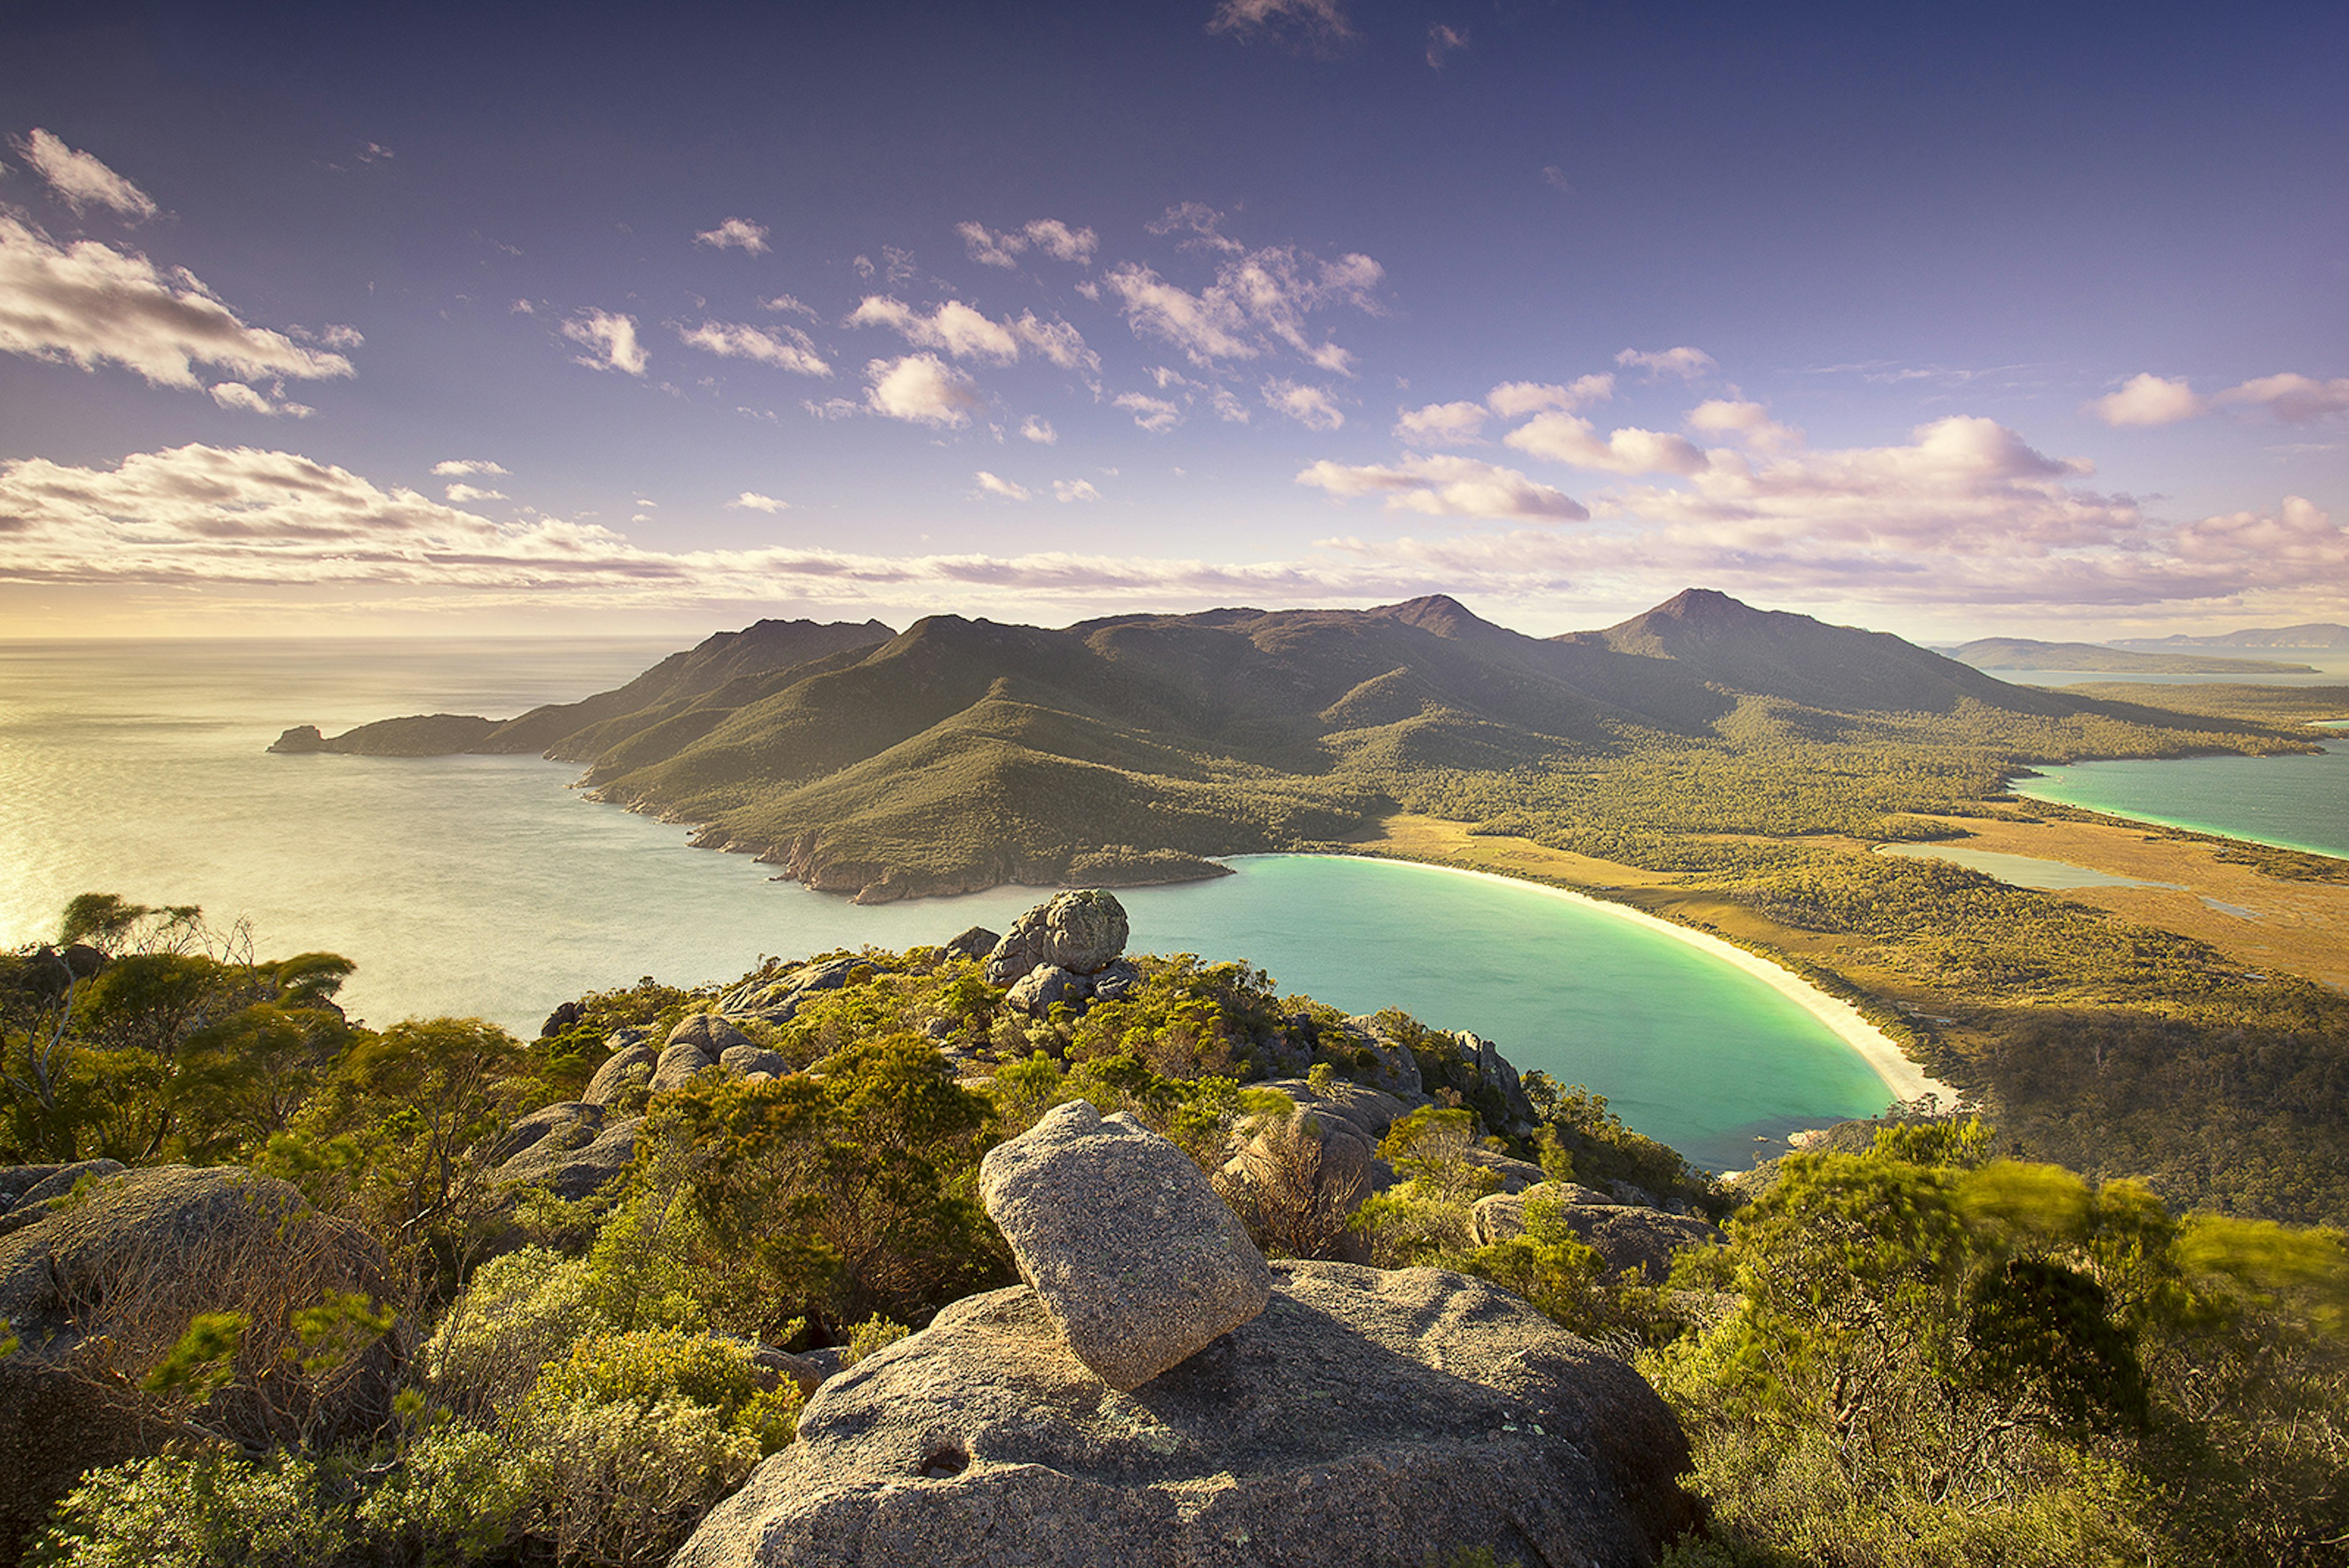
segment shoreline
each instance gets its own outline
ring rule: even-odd
[[[1861,1014],[1854,1004],[1822,991],[1784,966],[1718,937],[1619,903],[1551,885],[1501,874],[1394,857],[1348,857],[1375,858],[1439,873],[1483,879],[1571,901],[1663,934],[1731,964],[1800,1006],[1862,1059],[1897,1101],[1913,1101],[1929,1094],[1937,1096],[1944,1106],[1954,1109],[1962,1101],[1958,1090],[1931,1077],[1902,1052],[1898,1043]]]

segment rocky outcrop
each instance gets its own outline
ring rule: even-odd
[[[125,1166],[110,1158],[102,1158],[71,1164],[17,1167],[0,1169],[0,1235],[5,1235],[37,1221],[50,1213],[84,1180],[102,1179],[123,1172]]]
[[[641,1116],[605,1121],[601,1106],[560,1106],[549,1109],[594,1111],[594,1120],[582,1117],[563,1122],[561,1132],[539,1137],[499,1165],[492,1173],[492,1180],[504,1187],[542,1186],[566,1201],[584,1199],[622,1175],[633,1156]]]
[[[305,725],[288,729],[266,750],[278,753],[331,753],[378,757],[426,757],[458,754],[477,749],[501,727],[501,722],[468,715],[434,714],[398,718],[364,724],[333,738],[324,737],[316,726]]]
[[[740,1018],[757,1018],[774,1024],[790,1021],[807,994],[841,988],[864,959],[845,956],[806,963],[779,973],[765,972],[731,989],[719,996],[719,1013]]]
[[[973,926],[949,940],[944,946],[945,952],[951,957],[966,959],[982,959],[989,955],[1001,939],[999,934],[984,927]]]
[[[1669,1275],[1674,1255],[1686,1247],[1717,1244],[1724,1239],[1721,1231],[1702,1218],[1619,1203],[1592,1189],[1569,1182],[1546,1182],[1514,1194],[1498,1193],[1479,1200],[1474,1210],[1474,1236],[1479,1244],[1495,1243],[1521,1234],[1526,1229],[1526,1206],[1547,1203],[1557,1219],[1585,1243],[1601,1254],[1609,1278],[1642,1276],[1648,1284],[1661,1284]]]
[[[256,1449],[306,1433],[322,1446],[362,1437],[388,1420],[406,1343],[402,1328],[336,1367],[314,1373],[302,1367],[290,1316],[335,1291],[379,1298],[386,1289],[380,1251],[357,1227],[317,1214],[289,1184],[237,1169],[162,1167],[110,1175],[76,1200],[0,1240],[0,1313],[21,1344],[0,1360],[0,1561],[10,1561],[53,1502],[83,1470],[152,1453],[181,1429],[166,1425],[137,1385],[201,1314],[243,1312],[250,1320],[234,1363],[237,1379],[194,1413],[197,1422]]]
[[[1112,895],[1097,888],[1063,892],[1021,915],[990,954],[986,975],[991,984],[1009,987],[1041,965],[1058,967],[1076,976],[1090,976],[1103,970],[1123,954],[1130,926],[1123,905]]]
[[[1112,1388],[1130,1389],[1160,1374],[1264,1309],[1270,1282],[1266,1262],[1237,1217],[1188,1156],[1123,1113],[1106,1118],[1082,1099],[1053,1107],[1028,1132],[989,1151],[981,1165],[978,1194],[1050,1318],[1080,1361]]]
[[[1430,1269],[1388,1272],[1333,1263],[1276,1264],[1268,1309],[1129,1395],[1112,1394],[1070,1350],[1033,1291],[1013,1287],[956,1303],[926,1329],[831,1379],[807,1406],[796,1443],[762,1465],[746,1488],[714,1511],[674,1561],[677,1568],[926,1568],[933,1564],[1228,1568],[1276,1563],[1422,1568],[1480,1547],[1526,1568],[1643,1565],[1695,1521],[1696,1505],[1676,1484],[1688,1453],[1672,1415],[1631,1369],[1487,1283]]]
[[[640,1038],[623,1041],[617,1033],[606,1039],[614,1052],[599,1067],[580,1096],[585,1103],[606,1107],[630,1088],[648,1087],[659,1054],[649,1043]]]

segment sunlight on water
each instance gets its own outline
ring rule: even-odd
[[[312,722],[330,734],[376,717],[439,711],[503,715],[621,683],[669,649],[655,643],[0,645],[0,942],[38,939],[75,892],[106,889],[145,902],[199,902],[217,919],[249,918],[265,954],[326,948],[359,961],[345,997],[354,1013],[379,1023],[410,1014],[479,1013],[527,1034],[556,1001],[651,974],[676,984],[732,979],[767,955],[938,941],[974,923],[1000,929],[1040,895],[1022,888],[864,909],[784,881],[746,857],[688,849],[684,828],[590,803],[569,786],[577,770],[528,756],[390,759],[266,753],[282,728]],[[1398,1004],[1435,1026],[1476,1030],[1518,1063],[1604,1092],[1631,1124],[1716,1167],[1748,1163],[1754,1134],[1773,1135],[1880,1108],[1887,1096],[1872,1073],[1816,1021],[1763,984],[1677,941],[1530,890],[1380,862],[1270,856],[1240,860],[1233,877],[1125,894],[1138,950],[1250,959],[1294,991],[1355,1011]]]

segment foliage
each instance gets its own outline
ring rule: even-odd
[[[684,1242],[716,1320],[746,1333],[766,1332],[788,1317],[803,1317],[820,1332],[884,1312],[903,1321],[924,1321],[948,1300],[1009,1277],[1008,1259],[976,1199],[976,1164],[988,1143],[989,1102],[956,1084],[952,1070],[926,1038],[901,1033],[858,1044],[829,1058],[822,1080],[801,1075],[758,1084],[719,1077],[695,1081],[657,1108],[640,1138],[678,1163],[688,1206],[699,1229]]]
[[[318,1465],[304,1458],[278,1454],[256,1462],[207,1448],[189,1454],[168,1453],[87,1474],[56,1509],[51,1526],[26,1555],[29,1568],[312,1568],[333,1562],[350,1544],[348,1511],[322,1483]]]
[[[1885,1131],[1867,1152],[1788,1157],[1771,1189],[1731,1222],[1728,1248],[1684,1254],[1673,1282],[1734,1292],[1738,1306],[1713,1328],[1652,1353],[1644,1365],[1689,1429],[1728,1560],[1848,1564],[2316,1562],[2349,1521],[2339,1480],[2349,1448],[2349,1370],[2333,1316],[2349,1298],[2349,1266],[2338,1237],[2202,1216],[2181,1223],[2141,1184],[2092,1184],[2057,1168],[1988,1158],[1988,1129],[1962,1122]]]

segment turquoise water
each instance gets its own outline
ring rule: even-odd
[[[1961,846],[1899,844],[1878,846],[1875,853],[1908,858],[1940,860],[1964,867],[2013,886],[2051,891],[2103,887],[2146,887],[2177,888],[2181,885],[2116,876],[2058,861],[1967,847]]]
[[[939,941],[972,923],[1000,929],[1040,895],[1021,888],[864,909],[783,881],[749,858],[688,848],[685,829],[589,802],[569,787],[576,770],[530,757],[407,759],[268,755],[264,747],[287,725],[316,722],[329,733],[373,718],[435,710],[502,715],[616,684],[668,650],[662,643],[0,644],[0,944],[42,937],[74,893],[106,889],[145,902],[199,902],[217,919],[248,918],[264,953],[327,948],[359,962],[345,997],[354,1013],[379,1023],[412,1014],[477,1013],[529,1034],[554,1002],[648,974],[677,984],[733,978],[771,954]],[[1257,857],[1216,881],[1124,893],[1137,950],[1249,959],[1297,991],[1355,1012],[1397,1004],[1434,1026],[1476,1030],[1517,1063],[1604,1093],[1630,1124],[1715,1168],[1748,1164],[1754,1139],[1880,1109],[1889,1096],[1875,1075],[1810,1015],[1758,981],[1680,941],[1537,890],[1400,864],[1305,857]]]
[[[2164,760],[2124,760],[2047,766],[2011,786],[2017,794],[2175,826],[2335,856],[2349,857],[2349,747],[2331,745],[2316,754],[2268,757],[2227,756]]]

